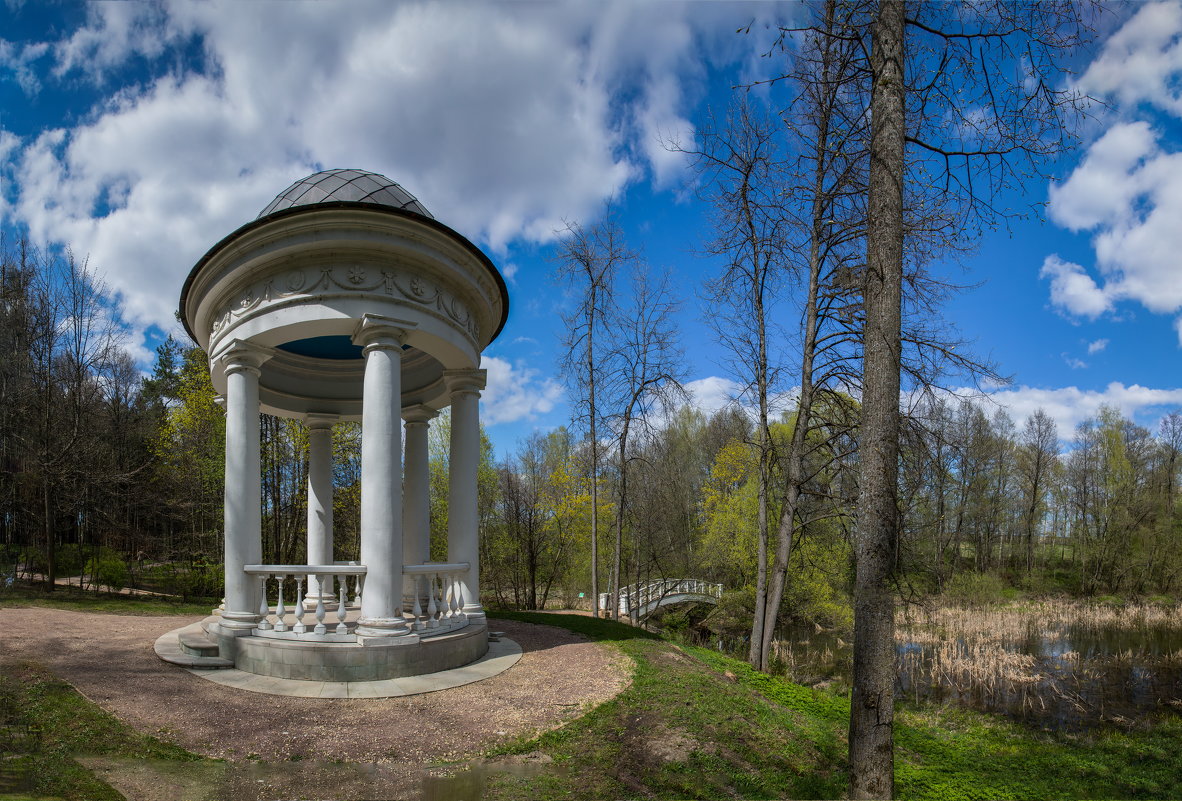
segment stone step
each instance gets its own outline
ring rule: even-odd
[[[181,631],[178,636],[181,648],[184,652],[196,657],[217,657],[219,653],[219,648],[217,643],[213,641],[202,631],[193,632],[187,629]]]
[[[219,657],[217,645],[206,636],[199,623],[186,627],[179,632],[170,632],[160,637],[155,644],[155,653],[164,661],[191,669],[227,669],[235,666],[232,661]]]

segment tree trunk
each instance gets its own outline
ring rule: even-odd
[[[850,798],[893,798],[893,689],[895,673],[894,602],[890,578],[895,559],[898,520],[897,491],[901,338],[901,290],[903,267],[903,191],[905,152],[904,44],[905,32],[904,3],[900,0],[882,0],[873,30],[870,165],[868,199],[867,252],[862,413],[859,444],[861,471],[856,547],[854,659],[849,734]]]
[[[43,475],[43,500],[44,528],[46,539],[46,580],[48,592],[53,592],[55,588],[57,567],[56,562],[55,534],[53,522],[50,481],[48,474],[48,466],[42,466],[45,471]]]

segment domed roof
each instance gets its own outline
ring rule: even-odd
[[[274,198],[257,217],[261,218],[288,207],[335,202],[350,202],[369,203],[403,209],[434,220],[433,215],[412,195],[396,183],[380,174],[354,169],[338,169],[319,172],[298,181]]]

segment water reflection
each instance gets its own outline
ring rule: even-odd
[[[479,801],[482,797],[490,779],[498,774],[518,778],[532,778],[549,772],[554,773],[561,772],[547,760],[516,759],[512,760],[477,762],[469,765],[459,772],[449,775],[425,774],[423,780],[420,801]]]
[[[1052,730],[1078,730],[1104,725],[1133,726],[1158,713],[1182,711],[1182,607],[1135,605],[1120,607],[1058,601],[978,608],[950,607],[905,610],[897,628],[897,695],[917,701],[953,701]],[[852,645],[844,634],[812,628],[778,630],[773,649],[773,669],[804,685],[848,685],[852,670]],[[745,642],[724,642],[721,648],[745,659]]]

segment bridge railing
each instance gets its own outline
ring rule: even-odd
[[[722,584],[695,579],[661,579],[638,584],[630,585],[620,589],[618,603],[619,614],[631,616],[634,609],[642,617],[663,604],[667,600],[671,603],[680,602],[684,600],[706,600],[712,603],[722,596]],[[604,610],[610,609],[610,593],[601,593],[599,600],[599,609]]]

